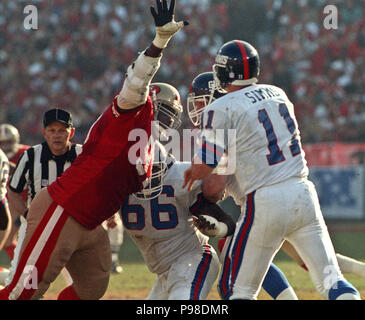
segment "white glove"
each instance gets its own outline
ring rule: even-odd
[[[156,35],[153,41],[152,42],[156,47],[161,48],[165,48],[170,40],[173,36],[176,33],[182,28],[184,27],[184,23],[183,21],[177,22],[173,20],[167,24],[161,27],[156,27]]]
[[[219,222],[218,220],[211,216],[205,215],[199,215],[198,217],[194,216],[193,215],[194,224],[199,230],[202,233],[207,236],[212,237],[216,237],[221,238],[226,236],[228,231],[228,228],[226,224],[222,222]]]

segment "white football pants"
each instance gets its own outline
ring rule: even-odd
[[[296,249],[308,268],[313,282],[317,290],[324,298],[328,300],[328,293],[332,286],[340,280],[344,280],[338,265],[333,247],[322,215],[316,190],[312,182],[302,178],[291,178],[286,181],[269,186],[263,187],[248,195],[245,204],[241,209],[241,214],[236,226],[235,232],[231,240],[227,245],[227,249],[218,286],[224,299],[256,299],[265,275],[275,255],[279,249],[284,239],[288,240]]]
[[[206,298],[218,276],[220,265],[217,255],[213,247],[207,244],[203,244],[204,249],[200,252],[189,252],[179,257],[171,266],[167,271],[157,276],[157,279],[149,295],[146,299],[149,300],[202,300]]]

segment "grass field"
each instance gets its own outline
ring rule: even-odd
[[[108,290],[102,299],[119,300],[139,300],[143,299],[147,296],[155,281],[155,275],[148,271],[138,250],[128,237],[126,236],[120,252],[120,259],[124,270],[122,274],[118,275],[111,275]],[[281,269],[284,273],[296,292],[299,299],[308,300],[320,300],[322,299],[315,290],[308,273],[292,261],[285,253],[279,252],[274,261]],[[331,236],[336,252],[361,260],[365,262],[365,232],[331,232]],[[58,292],[61,291],[65,284],[61,275],[51,286],[45,296],[45,299],[56,299]],[[365,279],[355,275],[345,274],[346,278],[361,292],[362,299],[365,299]],[[220,299],[215,285],[213,287],[207,299],[216,300]],[[8,266],[9,262],[5,255],[1,253],[0,258],[1,265]],[[262,290],[259,295],[259,300],[270,300],[271,298]],[[216,246],[216,244],[213,240],[211,245]],[[352,229],[344,229],[348,231]],[[332,226],[329,226],[330,231]]]

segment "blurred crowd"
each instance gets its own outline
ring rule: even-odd
[[[365,33],[364,2],[355,0],[330,1],[338,10],[338,29],[327,30],[322,23],[326,15],[323,10],[328,3],[323,0],[232,0],[228,1],[208,0],[177,0],[177,19],[187,19],[191,24],[179,33],[171,42],[164,55],[161,67],[154,80],[168,82],[179,89],[184,106],[191,81],[198,73],[209,71],[218,48],[225,42],[234,39],[249,40],[260,52],[262,63],[260,83],[273,83],[283,88],[296,106],[296,111],[304,143],[331,141],[354,142],[365,141],[365,65]],[[82,142],[91,124],[110,103],[120,89],[126,69],[139,52],[149,44],[154,34],[153,21],[148,7],[155,4],[155,0],[45,0],[25,1],[0,0],[0,123],[8,122],[16,126],[21,134],[21,143],[36,144],[42,140],[40,133],[42,113],[52,107],[62,107],[72,112],[77,129],[76,142]],[[23,25],[24,17],[23,8],[29,4],[35,5],[38,10],[38,30],[26,30]],[[186,115],[183,124],[188,125]]]
[[[322,0],[274,1],[265,1],[267,5],[265,10],[268,24],[267,30],[272,30],[262,34],[260,45],[263,58],[263,81],[272,82],[284,88],[295,104],[295,108],[304,142],[365,142],[365,88],[362,84],[365,80],[365,2],[353,0],[326,1]],[[338,13],[338,29],[326,29],[323,22],[328,15],[324,13],[324,9],[328,4],[335,5]]]

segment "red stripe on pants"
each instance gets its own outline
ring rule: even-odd
[[[243,229],[239,239],[238,240],[238,245],[235,252],[231,254],[234,255],[234,259],[232,264],[231,283],[231,287],[235,281],[236,280],[237,272],[237,267],[239,263],[239,261],[243,255],[242,250],[242,246],[245,239],[248,235],[247,231],[250,224],[251,224],[253,204],[252,203],[253,199],[253,195],[252,193],[248,195],[247,206],[248,204],[248,210],[247,219],[244,223]],[[232,286],[231,288],[232,291]]]
[[[209,257],[211,254],[210,247],[205,245],[204,246],[206,250],[207,251],[203,253],[203,257],[204,261],[198,277],[198,280],[195,287],[194,292],[194,299],[197,300],[199,299],[199,288],[205,273],[207,268],[209,265]]]

